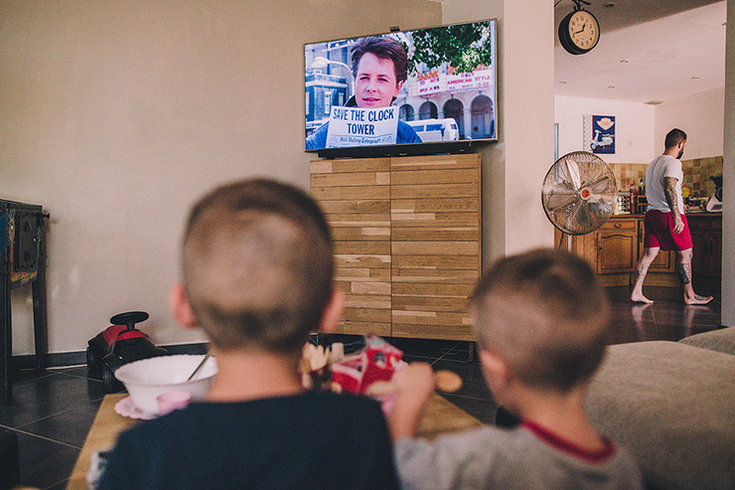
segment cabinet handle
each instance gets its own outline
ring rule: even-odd
[[[620,223],[615,223],[614,226],[616,228],[621,228],[622,226],[622,224]]]

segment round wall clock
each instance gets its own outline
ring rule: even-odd
[[[564,17],[559,26],[558,32],[560,43],[565,50],[574,55],[585,54],[594,48],[598,43],[600,36],[600,31],[599,24],[595,16],[591,13],[583,9],[579,8]]]

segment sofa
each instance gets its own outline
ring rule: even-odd
[[[650,488],[658,490],[735,490],[735,326],[688,337],[678,342],[666,341],[651,341],[610,346],[602,366],[591,383],[588,407],[591,418],[598,430],[629,450],[638,461]]]

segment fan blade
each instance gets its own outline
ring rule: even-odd
[[[575,188],[576,189],[581,189],[581,184],[580,171],[579,166],[576,161],[570,159],[566,159],[565,161],[567,173]]]
[[[553,193],[548,196],[546,203],[547,207],[549,211],[554,212],[558,209],[562,207],[566,206],[577,200],[577,196],[576,192],[569,192],[567,193]]]
[[[609,175],[605,175],[589,183],[589,187],[593,194],[604,194],[609,189]]]
[[[574,215],[581,228],[586,229],[591,228],[594,222],[587,203],[582,203],[575,211]]]

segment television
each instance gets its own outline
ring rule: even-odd
[[[390,32],[368,36],[304,44],[305,76],[305,149],[325,158],[386,156],[469,152],[473,146],[497,140],[497,19],[405,31],[394,29]]]

